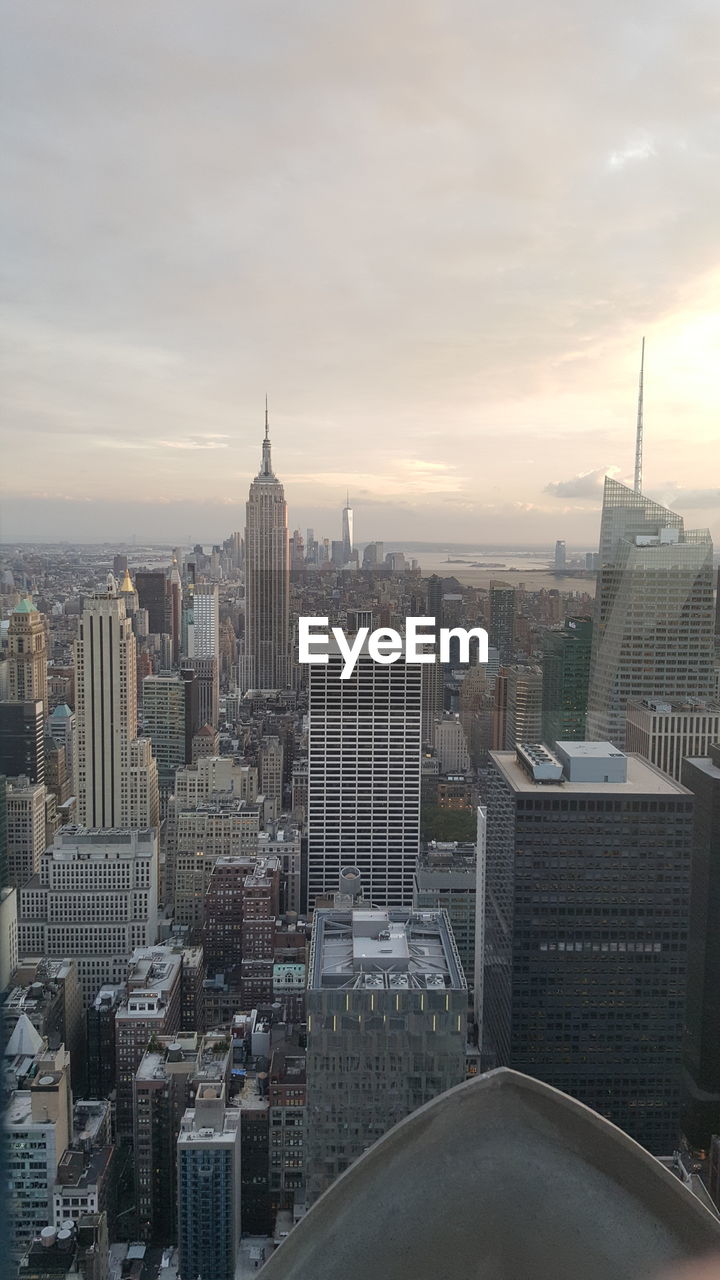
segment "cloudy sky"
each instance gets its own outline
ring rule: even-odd
[[[720,17],[716,0],[511,0],[156,0],[115,0],[111,4],[14,0],[3,4],[2,81],[2,491],[0,538],[218,540],[243,524],[248,482],[258,468],[264,395],[269,394],[275,467],[286,484],[291,523],[337,537],[346,486],[352,493],[358,539],[594,544],[603,474],[631,477],[640,340],[646,334],[645,489],[720,536]]]

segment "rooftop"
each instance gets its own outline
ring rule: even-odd
[[[323,909],[316,911],[311,945],[308,989],[385,988],[395,990],[420,989],[463,989],[466,985],[445,911],[415,911],[399,908],[383,910],[351,910]]]
[[[99,1150],[87,1151],[67,1149],[62,1156],[58,1165],[56,1180],[56,1190],[72,1191],[76,1190],[83,1191],[94,1186],[106,1176],[115,1150],[111,1144]]]
[[[627,780],[623,782],[572,782],[565,780],[555,782],[537,783],[524,771],[513,752],[493,752],[489,753],[495,766],[514,792],[526,794],[569,796],[576,795],[591,796],[601,794],[618,798],[647,797],[661,797],[681,799],[692,793],[636,754],[627,754]]]
[[[658,697],[656,698],[630,699],[627,703],[627,708],[638,709],[647,712],[658,714],[686,714],[690,713],[720,716],[720,703],[712,699],[704,698],[687,698],[682,700]]]

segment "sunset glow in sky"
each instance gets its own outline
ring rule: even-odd
[[[111,6],[34,0],[4,5],[2,64],[3,186],[2,418],[0,539],[218,541],[243,524],[247,488],[259,465],[264,396],[269,393],[274,466],[285,484],[292,525],[337,537],[346,488],[351,489],[357,539],[594,544],[603,474],[632,477],[639,349],[646,335],[645,490],[720,538],[720,12],[716,0],[669,3],[512,0],[501,7],[478,0],[206,0],[130,0]]]

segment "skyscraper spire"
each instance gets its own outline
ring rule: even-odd
[[[265,477],[273,477],[271,459],[271,447],[269,433],[268,402],[268,398],[266,393],[265,402],[265,430],[262,448],[262,462],[260,476]]]
[[[643,392],[645,339],[643,335],[642,342],[637,417],[634,485],[634,491],[641,494],[642,488],[643,437]]]

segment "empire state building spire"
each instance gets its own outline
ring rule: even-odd
[[[269,434],[268,403],[267,394],[265,400],[265,432],[262,447],[262,463],[259,477],[266,477],[269,479],[274,479],[274,474],[272,470],[271,453],[271,446]]]

